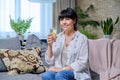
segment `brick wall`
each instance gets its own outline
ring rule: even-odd
[[[84,10],[86,10],[88,6],[92,4],[94,6],[95,10],[89,13],[91,18],[95,20],[99,20],[98,21],[106,19],[108,17],[112,17],[114,21],[116,21],[114,20],[118,17],[116,16],[120,16],[120,0],[76,0],[76,4],[79,6]],[[115,26],[116,28],[114,30],[113,34],[113,38],[119,38],[120,40],[120,21],[119,24]],[[98,37],[102,37],[103,33],[102,34],[101,28],[98,28],[97,32],[98,36]]]

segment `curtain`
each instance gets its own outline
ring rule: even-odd
[[[15,7],[14,3],[15,5],[15,0],[0,0],[0,38],[1,38],[5,37],[3,38],[10,37],[12,34],[12,36],[16,36],[14,32],[11,28],[9,22],[9,15],[13,17],[15,17],[15,8],[13,7]]]

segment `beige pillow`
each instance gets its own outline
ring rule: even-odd
[[[26,73],[32,72],[33,73],[41,73],[47,70],[47,67],[43,65],[43,63],[39,55],[37,54],[39,54],[41,50],[40,51],[40,47],[35,47],[35,48],[20,50],[16,50],[4,49],[0,49],[0,56],[2,59],[7,68],[9,74],[13,74]]]

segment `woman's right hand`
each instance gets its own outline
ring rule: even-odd
[[[47,40],[48,46],[52,46],[53,43],[56,39],[56,34],[52,33],[51,32],[48,36]]]

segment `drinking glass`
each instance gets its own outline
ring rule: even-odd
[[[50,29],[50,33],[58,34],[57,33],[57,29],[55,27],[51,27]]]
[[[57,35],[57,29],[55,27],[51,27],[53,28],[50,28],[50,34],[51,32],[54,38],[53,40],[56,41]]]

